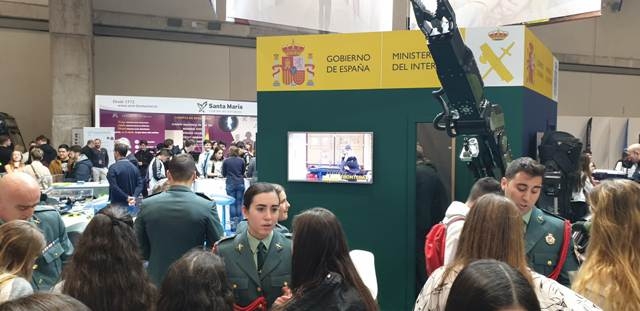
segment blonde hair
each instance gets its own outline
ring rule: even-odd
[[[495,194],[485,194],[478,199],[466,217],[453,262],[447,266],[442,281],[447,280],[447,275],[452,272],[454,268],[468,266],[472,261],[483,259],[493,259],[504,262],[521,272],[532,285],[531,274],[528,269],[524,248],[523,223],[522,218],[515,204],[509,199],[503,196]]]
[[[45,245],[45,238],[35,225],[23,220],[15,220],[6,223],[0,226],[0,273],[9,273],[30,280],[33,270],[33,265],[36,259],[40,256]]]
[[[630,180],[617,179],[605,181],[594,188],[590,195],[591,208],[593,215],[593,221],[590,232],[590,239],[587,251],[587,258],[578,273],[572,287],[577,292],[597,303],[605,310],[640,310],[640,273],[638,269],[640,262],[640,241],[638,237],[640,233],[640,185]]]
[[[33,148],[30,152],[32,159],[33,160],[41,161],[43,159],[44,153],[42,149],[38,148]]]

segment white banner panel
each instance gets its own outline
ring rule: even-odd
[[[237,18],[276,24],[342,33],[388,31],[392,30],[393,8],[393,1],[389,0],[227,0],[227,18]]]
[[[257,116],[257,102],[234,101],[188,98],[152,97],[126,96],[115,96],[97,95],[95,101],[96,108],[95,111],[96,124],[100,124],[100,110],[105,110],[127,112],[152,113],[194,114],[211,115]]]
[[[568,16],[587,13],[600,12],[601,8],[601,0],[595,0],[479,0],[471,1],[469,0],[449,0],[455,12],[457,23],[459,27],[491,27],[524,23],[529,22],[541,21]],[[437,0],[421,0],[429,10],[435,11]],[[411,29],[418,29],[412,11],[410,17]]]

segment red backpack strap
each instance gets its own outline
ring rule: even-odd
[[[446,222],[445,225],[447,227],[453,223],[457,222],[458,221],[465,220],[466,218],[466,216],[462,215],[455,215]]]
[[[568,254],[571,236],[571,225],[569,221],[565,219],[564,224],[563,243],[560,251],[560,255],[557,264],[555,268],[548,277],[554,280],[557,280],[566,261]]]

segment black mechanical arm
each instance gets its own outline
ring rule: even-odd
[[[442,107],[442,112],[437,115],[434,120],[435,129],[446,131],[450,137],[462,136],[464,140],[463,147],[460,157],[472,171],[476,178],[489,176],[499,178],[503,177],[507,162],[511,161],[503,114],[499,106],[490,102],[485,98],[483,81],[472,52],[465,44],[456,23],[455,14],[448,0],[437,0],[437,9],[434,13],[426,9],[421,0],[410,0],[418,24],[427,39],[427,44],[436,66],[436,70],[442,87],[431,94]]]

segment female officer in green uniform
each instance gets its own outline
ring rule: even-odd
[[[267,310],[287,288],[291,278],[291,260],[292,250],[290,238],[274,230],[277,223],[280,205],[278,196],[273,185],[266,183],[256,183],[245,192],[242,212],[248,223],[248,229],[231,237],[220,240],[213,250],[224,259],[226,272],[234,292],[236,306],[246,310]]]

